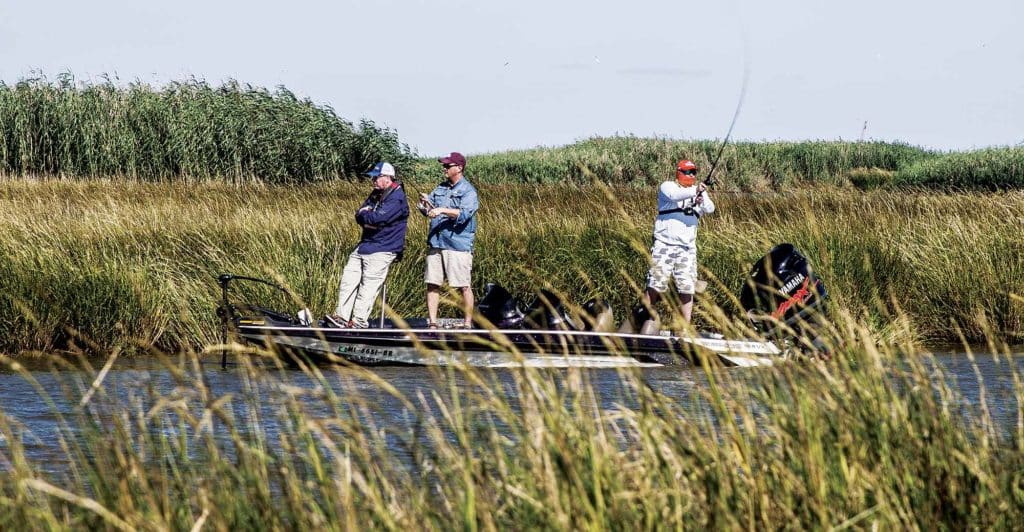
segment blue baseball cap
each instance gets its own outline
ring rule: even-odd
[[[395,169],[390,163],[386,162],[378,162],[371,171],[367,172],[366,176],[367,175],[373,178],[383,175],[395,177]]]

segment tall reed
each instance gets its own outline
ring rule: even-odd
[[[112,181],[0,183],[0,269],[0,349],[12,353],[97,341],[102,352],[129,338],[168,349],[208,344],[219,336],[214,311],[220,294],[214,278],[222,271],[261,276],[287,283],[317,315],[333,311],[340,270],[360,235],[351,215],[369,191],[369,185],[337,183],[303,187],[257,186],[234,187],[222,184],[152,184]],[[735,301],[752,264],[778,242],[792,242],[807,255],[830,291],[832,306],[872,325],[877,334],[955,342],[961,333],[973,341],[985,338],[975,319],[983,314],[1002,338],[1020,338],[1024,329],[1024,252],[1019,236],[1024,204],[1021,194],[913,194],[885,191],[862,193],[828,187],[792,193],[750,196],[712,193],[719,210],[702,220],[698,239],[701,274],[712,288],[698,299],[698,325],[708,325],[705,305],[721,307],[734,316],[742,313]],[[548,286],[581,303],[592,297],[606,298],[622,320],[645,282],[655,200],[653,187],[574,188],[555,185],[481,185],[482,205],[473,276],[478,291],[487,281],[498,281],[527,302],[538,287]],[[394,266],[388,280],[388,303],[401,315],[424,315],[423,275],[427,221],[413,211],[404,260]],[[299,309],[293,301],[276,301],[283,311]]]
[[[721,143],[713,140],[688,141],[656,138],[612,137],[588,139],[563,147],[540,148],[474,155],[468,157],[467,174],[481,182],[494,183],[520,182],[531,183],[555,183],[559,182],[588,183],[594,179],[607,183],[645,185],[656,184],[670,177],[678,159],[692,159],[705,173],[709,170]],[[937,155],[931,152],[901,143],[810,141],[806,142],[733,142],[726,146],[715,172],[721,188],[729,190],[766,190],[778,187],[813,183],[848,184],[847,174],[854,169],[866,167],[893,171]],[[436,161],[423,158],[415,168],[417,177],[435,171]]]
[[[272,91],[231,80],[217,87],[195,79],[155,88],[140,81],[124,84],[108,78],[101,83],[79,83],[68,73],[53,81],[43,78],[24,79],[10,86],[0,81],[0,175],[93,179],[105,177],[129,178],[143,181],[188,180],[260,181],[270,183],[294,183],[353,177],[365,171],[384,158],[405,169],[414,160],[411,150],[399,141],[396,132],[365,119],[356,125],[337,116],[332,108],[301,99],[283,87]]]

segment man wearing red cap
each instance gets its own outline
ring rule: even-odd
[[[428,232],[428,243],[430,247],[426,260],[425,280],[427,288],[428,325],[436,328],[441,286],[446,279],[450,287],[457,289],[461,292],[464,310],[464,328],[471,328],[473,311],[475,301],[471,285],[471,275],[473,259],[473,249],[477,225],[476,218],[479,202],[477,191],[463,175],[467,160],[459,152],[452,152],[449,156],[437,159],[443,166],[446,178],[429,195],[421,194],[419,209],[426,216],[431,219]]]
[[[652,248],[652,265],[648,273],[644,302],[652,307],[668,289],[669,279],[674,280],[681,299],[683,318],[688,323],[691,318],[694,292],[697,284],[696,239],[697,226],[700,216],[714,212],[715,206],[708,194],[703,183],[697,184],[697,167],[691,160],[680,160],[677,164],[675,179],[663,182],[659,187],[658,202],[658,213],[654,228],[654,242]]]

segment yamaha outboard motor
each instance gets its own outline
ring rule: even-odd
[[[477,306],[477,311],[492,325],[500,329],[511,329],[520,328],[524,319],[524,314],[520,307],[519,302],[505,289],[497,283],[486,283],[484,293]],[[476,327],[482,327],[486,324],[476,323]]]
[[[807,260],[792,244],[785,243],[776,246],[755,264],[741,293],[740,302],[755,328],[769,336],[793,336],[806,338],[816,347],[820,345],[819,334],[815,326],[820,323],[827,295],[823,282],[816,276]]]

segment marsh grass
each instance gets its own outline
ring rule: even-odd
[[[704,172],[709,171],[721,142],[713,140],[681,140],[629,137],[589,138],[571,145],[473,155],[468,158],[467,174],[481,182],[493,183],[514,182],[537,183],[589,183],[594,180],[622,185],[653,185],[670,178],[678,159],[692,159]],[[785,186],[812,184],[844,185],[848,183],[846,174],[855,168],[868,168],[876,171],[889,172],[936,157],[936,153],[899,143],[823,141],[791,142],[732,142],[725,147],[715,174],[720,189],[731,190],[763,191]],[[436,160],[422,158],[415,167],[415,176],[436,174]]]
[[[408,168],[414,158],[410,149],[399,141],[396,132],[365,119],[357,125],[337,116],[332,108],[299,98],[282,86],[273,91],[232,81],[216,86],[194,79],[157,88],[140,82],[125,83],[108,78],[98,83],[77,81],[68,73],[51,80],[44,77],[24,79],[10,86],[0,81],[0,175],[93,179],[115,177],[151,181],[181,181],[210,180],[234,182],[296,183],[355,177],[385,158],[400,168]]]
[[[64,389],[44,389],[17,360],[2,361],[32,384],[52,409],[60,427],[63,473],[32,459],[16,416],[0,411],[1,458],[0,519],[8,528],[97,528],[126,530],[347,529],[644,529],[885,528],[918,529],[1012,528],[1024,518],[1024,419],[995,420],[984,403],[969,406],[929,354],[901,342],[878,341],[870,327],[848,322],[831,362],[792,363],[761,370],[677,369],[684,395],[659,393],[638,370],[618,370],[619,390],[596,389],[591,371],[437,369],[426,387],[403,392],[373,371],[346,367],[303,367],[301,372],[284,369],[273,353],[229,345],[240,365],[219,377],[239,380],[235,393],[218,392],[200,355],[157,356],[173,379],[171,386],[114,384],[87,359],[51,358]],[[1022,405],[1024,387],[1008,346],[993,340],[988,354],[1009,367],[1010,404]]]
[[[318,316],[333,311],[340,272],[359,235],[351,216],[369,190],[365,185],[339,183],[300,187],[255,185],[236,187],[223,184],[152,184],[118,181],[77,182],[0,182],[0,218],[6,231],[0,241],[0,321],[0,346],[10,353],[66,347],[80,335],[107,351],[128,338],[139,345],[169,349],[206,345],[218,338],[215,308],[220,294],[215,279],[222,272],[266,277],[287,284]],[[829,187],[787,194],[716,196],[719,211],[703,220],[699,238],[701,271],[713,288],[699,300],[698,324],[707,324],[710,308],[720,307],[733,315],[741,313],[735,299],[752,264],[778,242],[791,242],[804,252],[827,284],[834,307],[870,324],[882,335],[909,335],[919,340],[958,340],[957,327],[972,342],[984,337],[975,317],[982,315],[1003,338],[1020,337],[1024,312],[1024,250],[1019,236],[1024,215],[1024,195],[915,194],[881,191],[855,193]],[[495,280],[525,300],[540,286],[557,290],[579,304],[594,296],[609,300],[621,321],[644,285],[653,215],[654,190],[625,187],[570,188],[554,185],[481,185],[482,206],[474,269],[475,286]],[[400,315],[424,315],[423,270],[427,221],[414,212],[410,221],[406,255],[389,276],[388,304]],[[299,309],[293,301],[280,301],[282,310]]]

